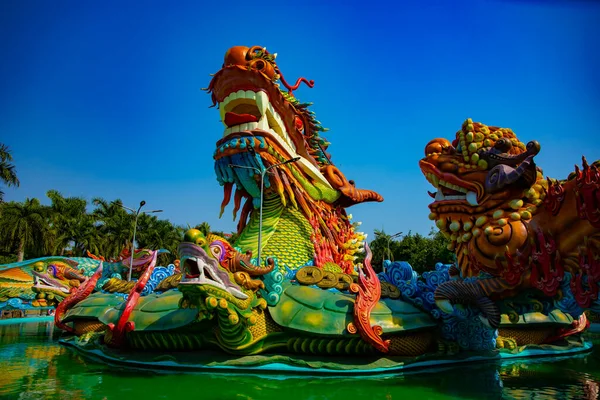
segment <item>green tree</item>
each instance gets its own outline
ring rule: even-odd
[[[122,206],[122,202],[119,198],[111,203],[101,198],[95,198],[91,201],[96,207],[92,213],[92,215],[97,222],[99,232],[103,238],[101,246],[101,254],[107,258],[116,258],[124,248],[131,248],[131,243],[133,232],[134,216],[126,211]]]
[[[375,229],[374,231],[375,239],[369,243],[372,254],[371,264],[375,271],[378,272],[382,270],[384,260],[398,260],[395,256],[398,243],[395,239],[401,235],[401,233],[390,235],[383,230],[379,230]],[[364,259],[364,253],[361,258]]]
[[[79,225],[79,231],[77,237],[77,247],[81,256],[86,256],[88,251],[93,254],[98,255],[103,254],[103,250],[105,243],[105,239],[102,235],[101,231],[99,230],[95,220],[92,215],[88,214],[82,217],[83,219]]]
[[[0,234],[7,239],[9,243],[16,245],[17,261],[23,261],[26,252],[32,256],[39,256],[44,254],[45,243],[48,231],[47,218],[49,214],[48,208],[41,205],[38,199],[35,198],[31,199],[27,198],[23,203],[13,202],[3,203],[1,209],[0,230]]]
[[[197,225],[193,228],[200,230],[205,236],[211,233],[211,228],[209,223],[205,221],[200,224]]]
[[[20,183],[16,173],[16,168],[14,164],[12,164],[13,158],[8,146],[0,143],[0,179],[7,187],[13,186],[18,187]],[[0,189],[0,203],[4,202],[3,201],[4,192]]]
[[[389,235],[382,231],[375,230],[375,239],[369,244],[373,254],[372,265],[375,271],[381,271],[384,259],[395,261],[405,261],[412,265],[414,270],[420,273],[433,269],[436,263],[440,262],[445,263],[450,263],[454,262],[455,257],[453,253],[447,249],[449,241],[441,232],[432,229],[427,237],[420,234],[414,234],[410,232],[402,237],[401,240],[396,240],[393,235]]]
[[[87,202],[85,199],[74,197],[65,198],[62,194],[55,190],[51,190],[47,192],[47,196],[51,201],[51,208],[50,223],[53,241],[51,249],[52,254],[64,255],[66,250],[70,248],[75,255],[83,255],[84,250],[81,242],[85,224],[93,224],[91,216],[86,212]]]
[[[161,220],[154,216],[142,213],[138,218],[138,225],[136,237],[137,247],[157,250],[162,249],[168,250],[171,254],[160,254],[159,261],[161,265],[165,265],[173,261],[177,256],[178,247],[183,238],[184,227],[174,226],[169,220]]]

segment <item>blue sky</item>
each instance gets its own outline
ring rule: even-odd
[[[466,118],[513,129],[522,141],[539,140],[543,148],[536,161],[550,177],[565,178],[584,153],[589,160],[600,159],[600,2],[589,1],[425,1],[407,2],[343,2],[339,1],[267,2],[149,2],[0,1],[0,141],[11,147],[21,182],[19,189],[5,188],[5,201],[37,197],[48,203],[44,193],[53,188],[68,196],[119,198],[131,208],[146,199],[148,209],[164,208],[163,217],[182,225],[208,221],[214,229],[232,231],[231,204],[221,220],[217,219],[223,192],[214,175],[212,153],[224,129],[208,95],[201,90],[222,64],[224,52],[233,45],[261,45],[278,54],[278,64],[289,82],[300,76],[316,81],[313,90],[303,86],[294,93],[302,101],[314,102],[313,110],[328,131],[332,160],[358,187],[375,190],[384,196],[385,202],[356,205],[348,210],[372,239],[374,230],[428,233],[432,224],[427,219],[430,187],[417,168],[426,143],[434,137],[451,138]]]

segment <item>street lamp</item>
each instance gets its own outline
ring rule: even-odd
[[[128,281],[131,281],[132,272],[134,255],[135,249],[135,243],[137,224],[138,217],[142,208],[146,203],[146,202],[142,200],[137,211],[131,208],[125,206],[119,203],[114,203],[121,207],[134,213],[135,215],[132,245],[129,273],[128,276]],[[145,211],[146,214],[162,212],[164,210],[152,210],[150,211]]]
[[[266,168],[261,165],[262,168],[238,165],[233,164],[229,164],[229,167],[234,168],[238,168],[251,169],[256,171],[261,175],[260,192],[259,219],[258,244],[258,253],[257,257],[258,259],[257,263],[260,267],[261,263],[261,251],[262,229],[262,215],[263,203],[264,181],[264,177],[266,173],[270,170],[276,167],[286,164],[298,161],[301,157],[296,157],[276,164],[274,164]],[[248,152],[253,156],[257,155],[253,147],[248,147]]]
[[[398,233],[391,235],[387,237],[387,252],[386,254],[382,255],[382,266],[385,259],[385,255],[387,254],[389,258],[390,257],[391,257],[391,261],[393,261],[393,254],[391,254],[390,245],[391,240],[403,234],[403,232],[398,232]]]

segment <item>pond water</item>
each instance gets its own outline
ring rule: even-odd
[[[463,365],[437,372],[422,372],[396,376],[363,378],[275,377],[244,375],[223,375],[212,373],[180,374],[120,369],[87,360],[56,342],[59,335],[51,322],[0,325],[0,399],[185,399],[189,398],[208,399],[266,400],[271,399],[291,400],[296,399],[327,400],[370,399],[501,399],[595,399],[599,397],[600,381],[600,337],[594,351],[576,357]]]

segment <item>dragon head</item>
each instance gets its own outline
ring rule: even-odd
[[[197,229],[192,229],[185,232],[184,241],[179,245],[180,265],[183,274],[179,288],[189,285],[211,287],[206,289],[213,293],[217,290],[226,292],[237,299],[244,300],[249,297],[248,290],[255,291],[260,287],[265,288],[261,281],[252,280],[252,277],[264,275],[271,272],[275,266],[272,260],[267,267],[258,267],[251,263],[251,253],[243,254],[237,251],[222,237],[212,234],[205,235]]]
[[[274,264],[264,267],[255,266],[250,262],[251,253],[243,254],[238,252],[222,237],[211,234],[205,235],[197,229],[192,229],[185,232],[184,240],[179,247],[180,265],[183,275],[177,288],[184,294],[180,303],[181,308],[198,308],[198,320],[211,319],[217,314],[224,318],[225,324],[240,327],[240,323],[243,319],[248,324],[256,323],[256,317],[251,314],[256,308],[264,310],[267,305],[265,300],[255,294],[258,290],[265,287],[262,280],[251,278],[269,273],[273,270]]]
[[[430,194],[435,200],[430,205],[430,219],[435,220],[438,228],[451,240],[450,249],[456,251],[463,276],[472,276],[483,270],[493,275],[499,275],[497,257],[508,252],[514,254],[527,240],[527,223],[537,212],[546,192],[547,184],[532,158],[541,151],[538,141],[521,142],[510,129],[488,126],[467,119],[452,142],[445,139],[434,139],[426,145],[424,158],[420,160],[420,168],[427,179],[438,191]]]
[[[259,46],[250,47],[236,46],[226,52],[222,69],[215,74],[207,90],[211,93],[213,104],[218,106],[224,127],[223,138],[217,142],[217,149],[214,155],[217,179],[224,188],[224,197],[221,207],[221,215],[229,202],[235,184],[234,220],[240,207],[242,199],[246,199],[238,225],[238,232],[242,232],[253,209],[259,208],[262,188],[266,199],[278,199],[279,203],[301,209],[307,221],[311,221],[316,238],[329,238],[325,221],[331,216],[337,216],[344,207],[367,201],[383,201],[382,197],[373,191],[357,189],[352,181],[347,179],[333,164],[327,150],[329,144],[321,134],[326,131],[308,108],[311,103],[300,103],[293,93],[302,81],[312,88],[313,82],[300,77],[294,86],[287,83],[275,61],[276,55]],[[346,241],[335,246],[340,249],[355,238],[350,230],[351,225],[347,224],[349,233]],[[347,254],[340,254],[337,261],[342,261]],[[288,90],[281,90],[279,80]]]
[[[61,261],[53,260],[48,261],[39,261],[32,265],[31,271],[34,279],[33,291],[37,293],[39,298],[55,299],[59,301],[69,295],[71,291],[80,286],[86,279],[81,272],[73,268],[78,263],[68,260]]]
[[[148,249],[136,249],[133,256],[133,266],[132,271],[134,275],[139,275],[145,271],[148,267],[152,261],[153,251]],[[124,248],[121,252],[118,258],[118,261],[122,262],[124,266],[129,267],[131,263],[131,250],[128,248]],[[166,252],[165,250],[159,250],[159,254]]]

